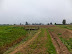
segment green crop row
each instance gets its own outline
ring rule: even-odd
[[[65,39],[61,37],[60,38],[63,43],[64,44],[65,44],[69,51],[72,53],[72,38],[71,38],[68,40]]]
[[[56,50],[52,42],[51,36],[50,35],[48,31],[47,29],[47,38],[46,42],[47,40],[46,47],[49,49],[47,50],[49,54],[57,54],[56,51]]]

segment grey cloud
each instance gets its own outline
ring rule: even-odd
[[[67,20],[68,23],[72,22],[71,17],[72,19],[72,3],[71,5],[72,1],[70,0],[1,0],[3,1],[0,0],[1,1],[0,4],[1,2],[0,7],[1,5],[0,9],[1,7],[0,12],[0,23],[11,23],[9,24],[18,23],[25,23],[27,21],[31,23],[35,22],[48,23],[53,21],[53,23],[57,22],[58,23],[62,23],[60,22],[64,19],[68,19]]]

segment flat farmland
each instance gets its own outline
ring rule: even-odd
[[[35,36],[25,44],[21,45],[14,49],[14,51],[8,54],[57,54],[54,46],[52,42],[51,38],[47,29],[45,28],[41,28],[41,30],[39,30],[37,34],[33,35]],[[21,49],[21,47],[22,47],[22,48]]]
[[[0,43],[0,47],[1,45],[0,49],[1,51],[0,50],[1,53],[4,52],[4,54],[72,54],[72,25],[40,25],[42,26],[38,25],[33,25],[35,26],[29,25],[25,26],[21,25],[23,26],[17,25],[19,26],[1,26],[0,29],[1,33],[0,37],[1,35],[0,40],[1,40]],[[16,44],[20,44],[18,45],[14,47],[15,46],[12,46]],[[25,29],[26,27],[27,29],[28,30]],[[5,51],[3,50],[6,49]]]

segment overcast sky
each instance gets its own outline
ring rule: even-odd
[[[72,1],[70,0],[0,0],[0,24],[11,24],[18,23],[16,24],[21,23],[23,23],[23,25],[26,21],[30,23],[41,23],[39,22],[44,23],[46,23],[44,24],[52,22],[55,23],[55,22],[58,23],[62,23],[62,20],[65,19],[67,20],[67,24],[68,23],[72,22]]]

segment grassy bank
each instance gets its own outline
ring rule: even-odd
[[[0,26],[0,53],[2,53],[10,47],[19,42],[24,38],[26,37],[27,31],[24,30],[24,27],[20,27],[8,26]]]

